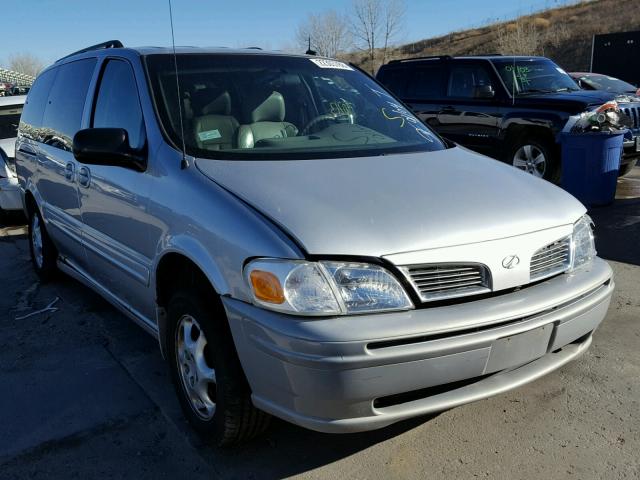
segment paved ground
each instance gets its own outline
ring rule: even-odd
[[[314,433],[276,421],[267,435],[240,449],[224,452],[203,445],[185,423],[181,415],[155,341],[86,288],[65,277],[50,285],[40,285],[31,271],[24,231],[18,226],[0,227],[0,479],[35,478],[179,478],[270,479],[290,477],[311,478],[465,478],[606,479],[640,477],[640,226],[640,167],[635,174],[621,183],[616,204],[591,212],[597,224],[597,240],[600,254],[610,260],[616,274],[617,289],[607,319],[595,335],[594,345],[584,357],[535,383],[491,399],[448,411],[430,420],[417,419],[367,434],[336,436]],[[56,299],[57,311],[19,318],[46,306]]]

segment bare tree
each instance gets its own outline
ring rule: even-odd
[[[396,40],[404,26],[406,11],[406,5],[404,0],[387,0],[384,12],[384,42],[382,50],[382,64],[386,63],[388,48],[390,47],[390,43]]]
[[[344,17],[340,15],[334,10],[329,10],[319,14],[311,14],[306,21],[299,26],[296,33],[296,41],[298,45],[306,50],[310,40],[312,50],[323,56],[335,57],[340,53],[345,51],[351,43],[351,37],[348,24]]]
[[[503,25],[497,32],[495,40],[495,46],[499,53],[507,55],[535,55],[539,54],[542,47],[542,35],[533,23],[521,20],[517,22]]]
[[[366,52],[372,74],[375,74],[375,51],[381,27],[380,22],[382,6],[381,0],[353,0],[353,8],[352,29],[356,42],[356,47]]]
[[[372,75],[377,65],[376,56],[377,50],[381,48],[382,62],[386,61],[389,47],[401,31],[404,24],[406,9],[405,0],[353,0],[352,29],[356,42],[356,47],[366,53]]]
[[[28,53],[20,53],[9,56],[8,68],[11,70],[28,75],[35,76],[44,68],[44,63],[38,58],[32,54]]]

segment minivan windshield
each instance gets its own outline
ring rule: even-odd
[[[529,58],[505,57],[492,60],[507,89],[516,96],[540,93],[554,93],[580,90],[574,80],[562,69],[550,60],[542,58]]]
[[[165,54],[149,54],[145,60],[155,104],[164,130],[178,148],[182,146],[179,107],[182,111],[185,144],[187,153],[197,157],[231,159],[277,159],[369,156],[404,152],[440,150],[446,148],[444,142],[382,87],[363,73],[342,62],[320,58],[245,53],[239,54],[178,54],[176,59],[180,92],[178,97],[173,56]]]

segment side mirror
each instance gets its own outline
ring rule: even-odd
[[[91,128],[78,131],[75,135],[73,141],[73,152],[75,159],[84,164],[114,166],[141,171],[146,170],[146,159],[144,153],[130,147],[127,130],[119,128]]]
[[[495,98],[495,91],[491,85],[475,85],[474,88],[474,98],[479,98],[483,99]]]

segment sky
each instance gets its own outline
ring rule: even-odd
[[[11,55],[18,53],[32,53],[47,64],[64,55],[93,44],[117,38],[127,46],[159,45],[171,45],[168,0],[109,0],[105,1],[85,0],[18,0],[10,3],[10,8],[4,8],[2,12],[0,43],[0,66],[6,66]],[[294,39],[296,27],[310,14],[332,9],[341,12],[349,12],[352,0],[279,0],[275,1],[259,0],[172,0],[176,45],[245,47],[258,46],[268,49],[290,48],[295,45]],[[522,14],[567,3],[563,0],[406,0],[407,10],[404,30],[398,40],[402,43],[423,39],[487,23],[492,20],[514,18]]]

